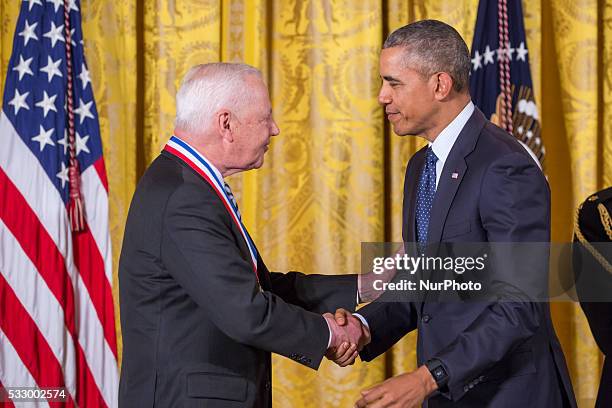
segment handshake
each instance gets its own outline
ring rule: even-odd
[[[358,354],[371,340],[369,329],[356,317],[344,309],[338,309],[334,315],[326,312],[323,316],[327,322],[331,331],[331,338],[330,345],[326,353],[326,357],[342,367],[353,364]]]

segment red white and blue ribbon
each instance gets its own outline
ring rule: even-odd
[[[211,164],[206,159],[187,143],[175,136],[172,136],[164,148],[165,151],[179,158],[195,171],[208,183],[209,183],[219,197],[226,208],[237,227],[240,231],[246,243],[250,253],[253,268],[257,278],[257,251],[238,214],[238,209],[235,207],[225,191],[224,184],[215,173]]]

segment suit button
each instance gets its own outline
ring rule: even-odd
[[[463,389],[465,393],[466,392],[470,389],[469,388],[468,385],[465,385]]]
[[[478,378],[480,382],[484,381],[485,377],[482,375]]]
[[[265,389],[268,390],[270,390],[271,386],[271,385],[270,381],[266,381],[265,385]]]
[[[426,314],[422,316],[422,322],[426,324],[430,322],[431,318],[431,316],[427,314]]]
[[[474,386],[474,384],[472,383],[469,384],[469,389],[472,389]]]

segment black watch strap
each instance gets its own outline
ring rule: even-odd
[[[438,388],[442,388],[446,386],[448,382],[449,378],[446,368],[440,360],[434,358],[427,361],[424,364],[428,369],[432,375],[438,386]]]

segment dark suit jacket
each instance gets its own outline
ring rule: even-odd
[[[585,314],[594,337],[598,345],[605,357],[602,372],[599,390],[596,403],[596,408],[612,407],[612,331],[612,279],[612,275],[576,238],[573,253],[573,264],[576,277],[576,287],[582,308]],[[612,213],[612,186],[590,196],[579,208],[576,228],[587,243],[610,263],[612,259],[612,251],[610,247],[612,240],[608,235],[600,211],[605,209],[608,214]]]
[[[361,358],[368,361],[380,355],[410,331],[418,329],[417,357],[419,365],[432,358],[441,360],[450,376],[447,387],[432,395],[426,403],[427,407],[563,407],[565,397],[575,406],[574,397],[563,354],[552,325],[548,303],[532,303],[518,297],[516,302],[385,302],[385,295],[358,312],[368,320],[373,340],[361,353]],[[431,211],[428,234],[428,242],[548,242],[550,238],[550,195],[546,180],[535,162],[514,138],[485,119],[477,108],[460,133],[444,165]],[[426,149],[422,149],[413,156],[407,166],[404,191],[403,236],[405,242],[415,242],[415,211],[418,180],[423,170]],[[542,271],[542,279],[546,280],[546,272]],[[459,173],[457,178],[452,178],[452,173]]]
[[[341,307],[355,309],[357,285],[355,276],[333,276],[269,273],[260,256],[258,260],[258,273],[263,291],[259,289],[246,243],[220,200],[211,187],[183,162],[164,151],[152,164],[140,181],[130,207],[119,266],[119,278],[123,355],[119,397],[120,407],[271,407],[271,352],[278,353],[314,369],[318,368],[328,344],[329,328],[320,314]]]

